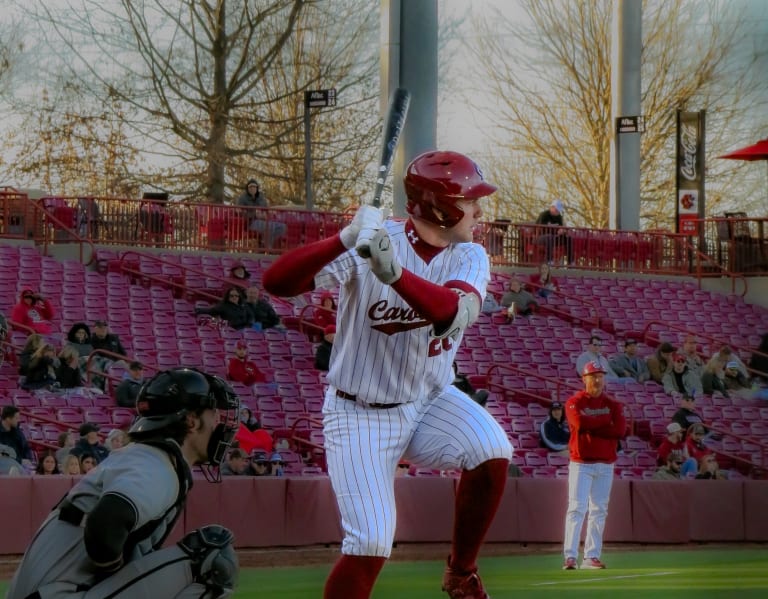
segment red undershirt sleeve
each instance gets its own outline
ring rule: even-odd
[[[400,279],[392,285],[393,289],[415,310],[424,318],[434,324],[437,331],[441,330],[452,323],[458,310],[459,295],[452,289],[459,289],[467,293],[477,293],[473,287],[460,281],[451,281],[441,286],[426,280],[412,273],[404,268]]]
[[[331,237],[294,249],[278,257],[270,267],[264,272],[262,284],[265,290],[272,295],[280,297],[292,297],[314,289],[314,277],[324,266],[346,251],[338,235]]]

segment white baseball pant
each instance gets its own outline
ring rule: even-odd
[[[580,463],[571,461],[569,465],[568,488],[569,501],[565,521],[564,558],[577,558],[584,519],[588,512],[587,529],[584,548],[584,558],[600,558],[602,550],[602,540],[608,509],[608,505],[614,474],[614,464],[598,463]]]

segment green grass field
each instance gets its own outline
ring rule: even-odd
[[[701,548],[692,550],[642,551],[626,551],[606,552],[603,557],[609,569],[601,571],[561,571],[561,556],[554,554],[518,555],[507,557],[494,557],[481,560],[481,574],[492,599],[522,599],[557,596],[571,598],[616,597],[626,594],[627,599],[652,598],[747,598],[768,596],[768,549]],[[241,571],[240,585],[234,596],[239,599],[321,599],[324,580],[329,570],[329,565],[303,568],[250,569]],[[373,599],[446,599],[440,588],[443,563],[435,561],[391,562],[385,566],[373,594]],[[0,595],[4,594],[7,584],[0,584]]]

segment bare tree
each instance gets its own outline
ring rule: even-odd
[[[494,155],[487,158],[494,180],[504,182],[497,214],[521,221],[530,220],[553,198],[560,197],[567,201],[570,224],[597,227],[608,226],[611,118],[610,55],[611,1],[523,0],[523,4],[533,26],[527,29],[500,13],[477,23],[478,30],[487,33],[473,38],[472,49],[497,100]],[[674,141],[676,109],[707,110],[709,158],[724,150],[724,132],[735,125],[766,91],[766,80],[751,69],[750,59],[733,68],[733,52],[745,30],[732,5],[710,2],[686,2],[682,0],[644,1],[641,105],[647,128],[641,139],[641,220],[646,227],[670,227],[674,213]],[[723,177],[711,160],[708,185]],[[716,192],[709,196],[709,209],[719,205],[720,196]],[[487,35],[490,30],[505,35]]]

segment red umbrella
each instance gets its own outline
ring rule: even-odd
[[[768,139],[758,141],[754,144],[733,151],[718,157],[724,159],[730,159],[750,161],[765,160],[768,166]]]

